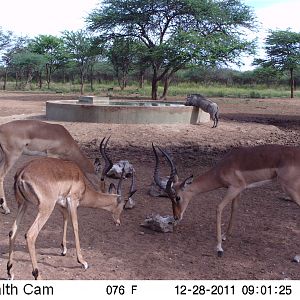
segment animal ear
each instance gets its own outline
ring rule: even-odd
[[[193,182],[193,175],[190,176],[183,181],[180,185],[180,189],[184,190],[185,188]]]

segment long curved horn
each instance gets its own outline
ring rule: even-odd
[[[173,161],[167,152],[158,146],[158,148],[167,159],[169,163],[171,168],[171,172],[170,177],[172,180],[178,181],[177,174],[177,170],[175,165]]]
[[[171,169],[171,171],[169,179],[166,185],[165,191],[169,196],[169,197],[173,198],[174,194],[174,192],[172,188],[173,183],[176,183],[178,180],[177,170],[175,165],[173,161],[166,151],[165,151],[158,146],[158,148],[167,159],[170,165]]]
[[[162,182],[159,176],[159,169],[158,171],[159,165],[159,158],[155,147],[153,143],[152,142],[152,147],[155,157],[155,161],[154,178],[154,182],[163,190],[167,189],[166,188],[166,187]]]
[[[104,141],[105,141],[106,137],[103,138],[100,144],[99,149],[102,156],[105,162],[105,165],[102,171],[101,176],[101,180],[105,180],[104,179],[108,172],[112,167],[113,165],[112,161],[108,156],[106,152],[106,148],[109,140],[111,136],[109,136],[106,141],[105,144]],[[104,143],[104,145],[102,144]]]

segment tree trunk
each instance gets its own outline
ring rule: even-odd
[[[290,71],[290,86],[291,94],[291,98],[294,98],[294,79],[293,72],[293,68],[291,68]]]
[[[151,96],[152,100],[157,100],[158,98],[158,80],[155,78],[153,78],[152,81],[152,89]]]
[[[141,89],[144,88],[144,73],[146,73],[142,70],[140,71],[139,80],[139,86]]]
[[[42,72],[38,72],[39,84],[39,89],[42,89],[43,82],[42,79]],[[49,90],[49,86],[48,84],[48,88]]]
[[[51,72],[50,69],[49,64],[46,64],[46,74],[47,88],[50,89],[50,82],[51,74],[50,76]]]
[[[33,76],[32,74],[32,70],[30,67],[27,71],[26,81],[25,82],[24,88],[26,88],[29,84],[30,89],[32,89],[32,86],[31,85]]]
[[[8,77],[8,70],[9,69],[5,68],[5,73],[3,86],[3,90],[6,90],[6,86]]]
[[[169,86],[172,79],[172,76],[166,76],[165,80],[164,81],[164,88],[163,93],[161,97],[161,99],[162,99],[166,100]]]
[[[153,72],[152,83],[152,87],[151,96],[152,100],[157,100],[158,98],[158,80],[157,71],[156,67],[153,67]]]
[[[15,72],[15,88],[18,89],[18,72]]]
[[[90,88],[93,93],[94,91],[93,79],[91,76],[90,83]]]
[[[64,68],[63,68],[62,72],[63,76],[62,74],[63,78],[63,84],[67,83],[66,82],[66,73]]]
[[[94,85],[93,87],[94,80],[93,76],[94,78],[93,70],[93,65],[91,65],[90,70],[90,86],[92,93],[94,90]]]
[[[80,94],[83,95],[84,91],[84,66],[82,62],[80,69]]]
[[[83,95],[84,91],[84,85],[83,78],[83,74],[81,74],[80,79],[81,77],[80,82],[80,94]]]
[[[122,77],[122,90],[124,90],[127,86],[127,73],[125,72],[123,72]]]

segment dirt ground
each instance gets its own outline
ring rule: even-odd
[[[216,242],[215,225],[216,207],[225,193],[223,189],[213,191],[191,201],[182,221],[173,233],[160,233],[148,230],[140,226],[145,217],[153,213],[164,215],[172,215],[170,200],[165,198],[152,198],[147,193],[153,177],[154,159],[151,148],[151,142],[164,147],[172,154],[177,165],[178,172],[181,177],[200,174],[213,165],[231,148],[242,145],[253,145],[269,143],[300,145],[300,100],[278,99],[215,99],[220,107],[221,116],[219,126],[215,129],[211,128],[212,123],[197,125],[130,125],[58,122],[68,129],[87,155],[92,159],[98,155],[97,149],[99,141],[103,136],[112,135],[108,150],[114,161],[127,158],[134,166],[137,176],[136,208],[124,211],[121,217],[122,225],[116,228],[109,212],[87,208],[79,208],[79,222],[80,238],[83,255],[90,267],[85,272],[77,262],[73,234],[70,225],[68,232],[68,252],[66,256],[60,256],[60,247],[62,231],[62,216],[56,209],[38,237],[37,246],[39,269],[43,279],[244,279],[300,279],[300,265],[291,261],[296,254],[300,254],[300,208],[292,202],[284,200],[284,194],[275,183],[245,191],[242,196],[238,214],[232,237],[222,244],[225,252],[222,258],[217,257],[215,251]],[[35,118],[47,121],[45,117],[45,100],[76,98],[72,95],[15,93],[0,92],[0,124],[16,119],[30,119]],[[0,214],[0,278],[5,280],[8,254],[8,233],[15,218],[17,209],[12,190],[14,173],[30,158],[23,156],[8,174],[5,181],[6,196],[12,212],[8,215]],[[36,214],[36,210],[33,206],[28,212],[16,241],[15,263],[14,267],[15,279],[32,279],[30,259],[24,237]],[[229,208],[223,213],[223,227],[227,225]],[[162,167],[162,175],[168,175],[168,168],[165,163]]]

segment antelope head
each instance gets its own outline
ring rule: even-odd
[[[158,154],[154,145],[152,144],[153,151],[155,156],[155,161],[154,180],[157,185],[166,192],[166,193],[171,200],[172,204],[173,214],[175,220],[180,221],[182,218],[185,210],[189,202],[190,198],[185,191],[187,186],[191,184],[193,180],[193,175],[189,176],[185,180],[181,181],[179,180],[175,164],[167,152],[157,146],[160,151],[167,160],[170,166],[171,172],[168,180],[166,185],[163,185],[161,180],[159,176],[159,158]]]

